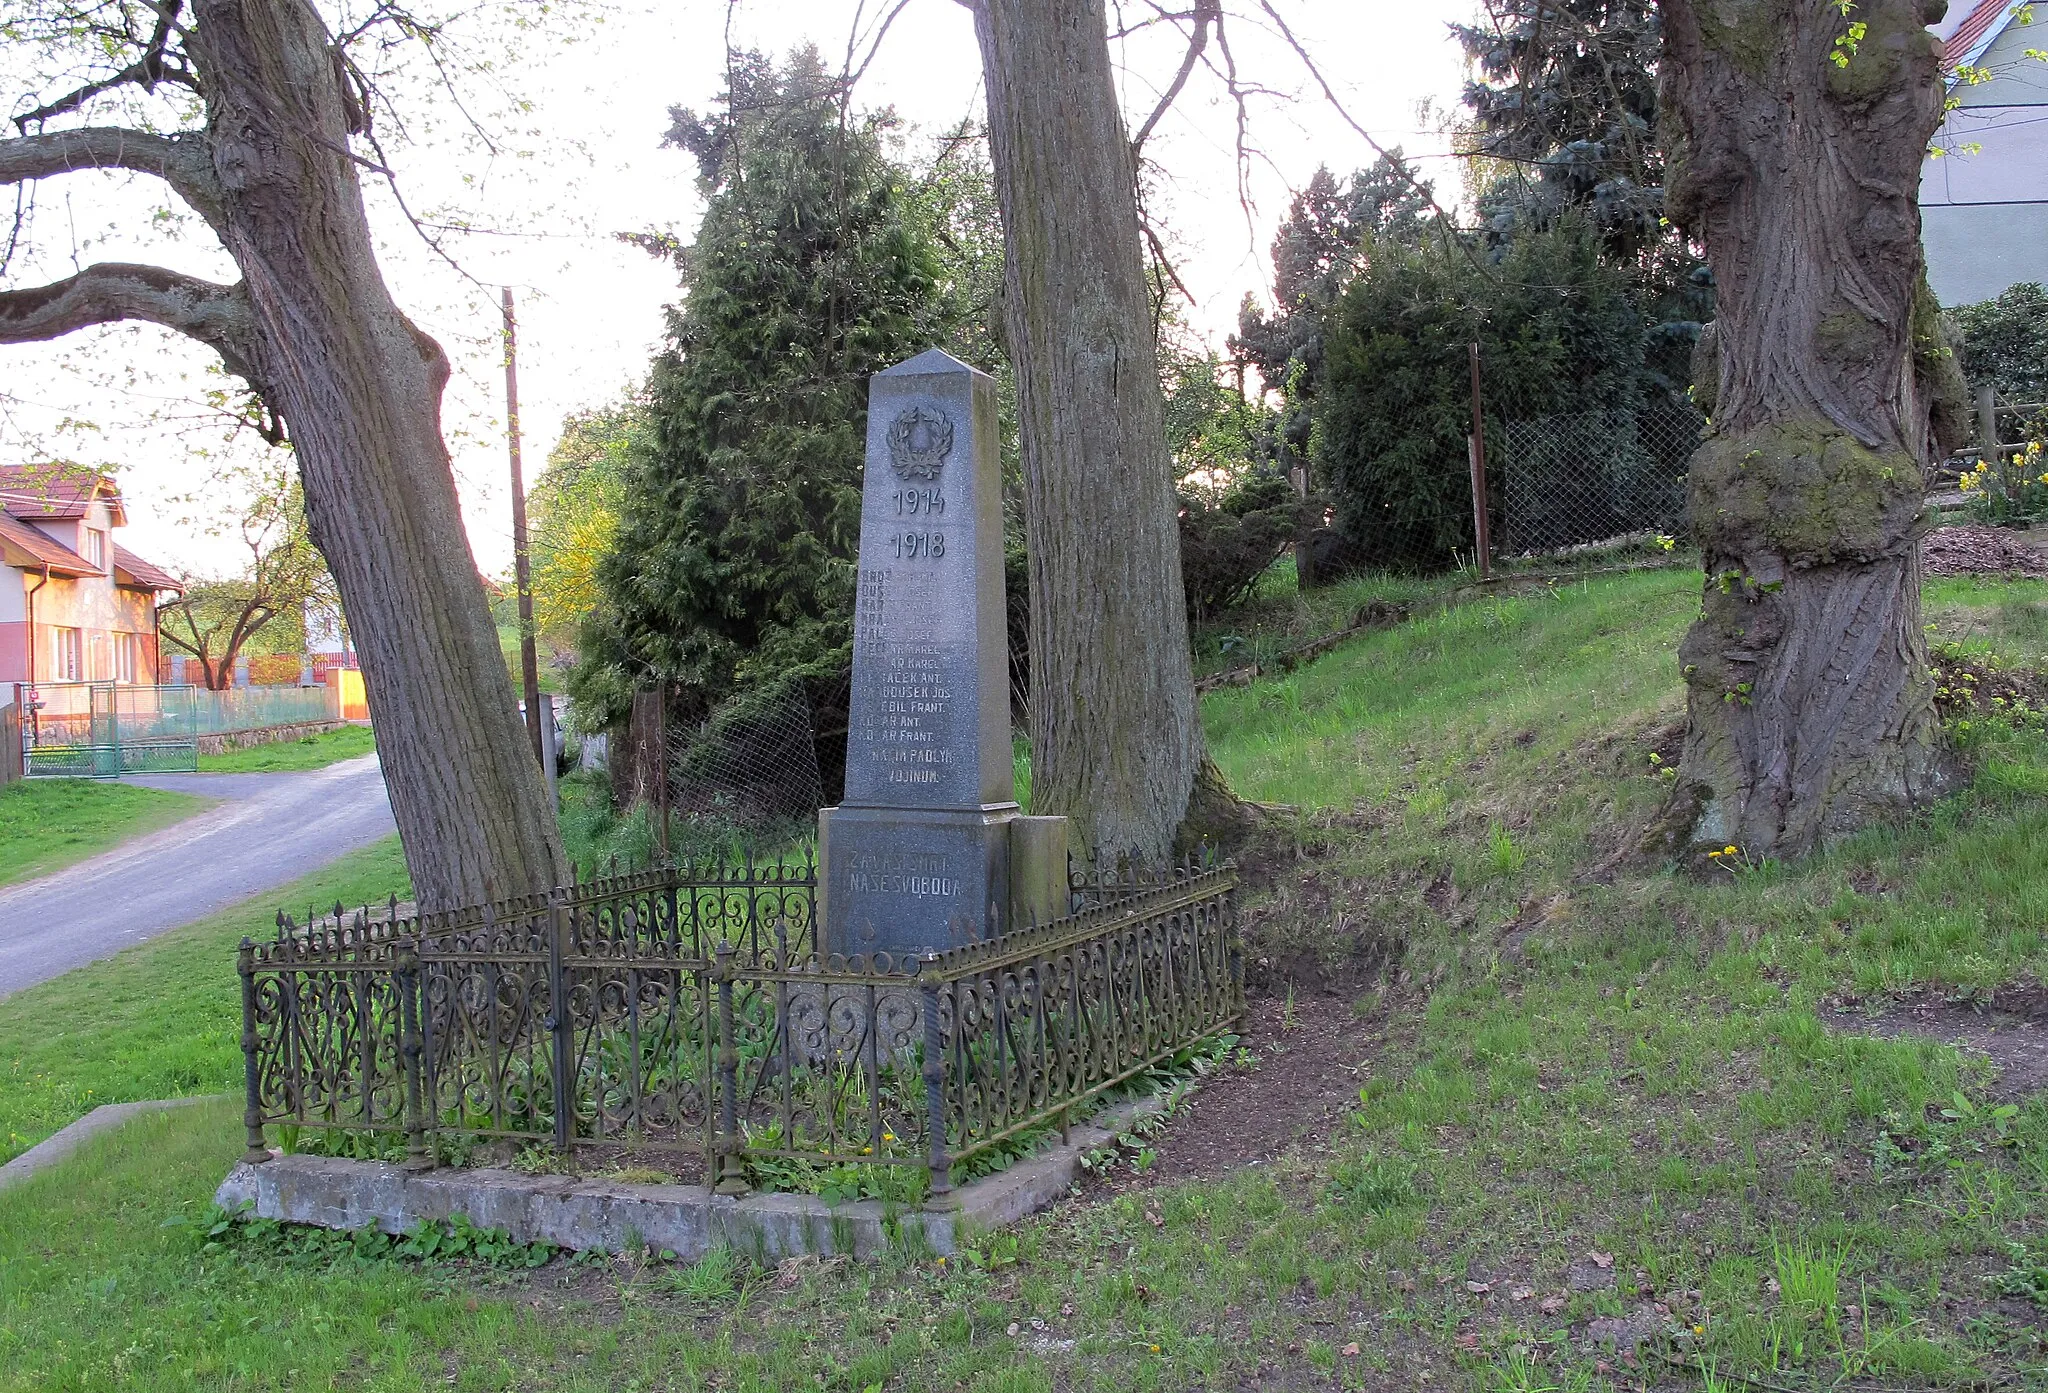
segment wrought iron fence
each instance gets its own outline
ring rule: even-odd
[[[1074,914],[1049,925],[914,959],[821,957],[814,949],[815,868],[778,862],[768,866],[662,868],[440,915],[340,916],[306,926],[282,916],[275,941],[241,946],[249,1160],[265,1158],[267,1127],[293,1145],[307,1132],[372,1136],[424,1163],[459,1138],[663,1155],[724,1191],[814,1188],[837,1167],[902,1192],[944,1193],[962,1167],[980,1166],[1033,1130],[1066,1125],[1077,1109],[1225,1028],[1243,1012],[1232,868],[1190,865],[1153,879],[1122,866],[1113,876],[1073,876]]]

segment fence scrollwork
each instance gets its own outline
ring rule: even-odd
[[[445,913],[335,916],[305,924],[281,915],[276,939],[240,949],[249,1159],[266,1156],[269,1137],[300,1146],[310,1134],[359,1154],[406,1155],[421,1163],[458,1145],[495,1144],[651,1155],[724,1191],[848,1184],[899,1185],[906,1194],[943,1195],[965,1169],[987,1164],[1240,1019],[1244,1001],[1231,866],[1193,863],[1151,878],[1128,866],[1074,876],[1069,917],[914,960],[820,957],[815,950],[816,869],[808,863],[647,870]]]

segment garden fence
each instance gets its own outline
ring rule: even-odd
[[[27,774],[108,777],[129,773],[195,770],[200,737],[334,720],[335,698],[327,687],[280,687],[213,690],[194,686],[67,682],[17,685],[17,705],[22,714],[19,744]]]
[[[1683,394],[1651,393],[1625,408],[1561,414],[1486,380],[1483,372],[1476,447],[1471,415],[1443,416],[1440,402],[1410,419],[1385,420],[1372,457],[1354,464],[1354,478],[1328,495],[1322,521],[1296,544],[1297,571],[1305,584],[1317,586],[1366,571],[1570,574],[1619,565],[1662,564],[1684,539],[1687,465],[1704,434],[1705,419]],[[1301,479],[1312,497],[1326,485],[1311,469]]]
[[[1703,436],[1704,422],[1698,411],[1680,397],[1663,397],[1629,410],[1607,410],[1504,421],[1499,462],[1500,493],[1497,556],[1504,561],[1572,563],[1618,552],[1666,550],[1659,537],[1677,539],[1685,533],[1687,463]]]
[[[240,948],[250,1161],[266,1158],[267,1139],[427,1161],[447,1151],[490,1141],[604,1155],[648,1154],[729,1194],[750,1188],[808,1189],[847,1167],[870,1186],[908,1197],[946,1191],[963,1172],[992,1167],[1109,1093],[1221,1032],[1244,1011],[1232,867],[1190,863],[1154,878],[1128,868],[1070,876],[1074,913],[1051,924],[904,961],[819,952],[814,866],[779,862],[767,866],[656,868],[447,914],[335,916],[306,926],[282,915],[275,941]]]

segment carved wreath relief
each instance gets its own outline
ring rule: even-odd
[[[927,406],[912,406],[898,415],[888,431],[888,444],[893,467],[900,479],[936,482],[955,441],[953,423],[943,411]]]

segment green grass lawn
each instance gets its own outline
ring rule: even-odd
[[[197,763],[201,773],[230,773],[302,771],[322,768],[339,761],[370,753],[376,746],[370,727],[353,725],[295,740],[258,745],[215,755],[201,755]]]
[[[396,837],[357,852],[303,880],[0,1000],[0,1163],[103,1103],[238,1090],[242,1080],[240,1000],[234,950],[242,937],[272,934],[277,907],[368,903],[406,892],[407,880]]]
[[[168,826],[207,807],[206,800],[188,795],[117,783],[77,779],[34,779],[0,787],[0,884],[22,881],[50,873],[107,850],[128,839]]]
[[[1668,745],[1683,705],[1672,649],[1697,602],[1698,574],[1646,573],[1487,599],[1363,638],[1290,678],[1204,699],[1213,754],[1242,793],[1299,808],[1242,913],[1267,989],[1290,1001],[1250,1083],[1303,1067],[1300,1031],[1351,1029],[1367,1065],[1343,1085],[1357,1100],[1308,1144],[1218,1178],[1154,1182],[1126,1167],[1121,1194],[1089,1193],[946,1265],[909,1256],[790,1275],[619,1261],[506,1273],[244,1246],[212,1252],[166,1221],[197,1214],[241,1145],[233,1104],[150,1118],[0,1202],[0,1389],[963,1389],[970,1393],[1203,1388],[1557,1390],[1753,1387],[1798,1391],[2048,1386],[2048,1109],[2038,1097],[1997,1108],[1984,1065],[1932,1040],[1871,1034],[1866,1013],[1900,993],[1983,994],[2048,972],[2048,737],[2036,726],[1978,720],[1961,738],[1970,778],[1929,815],[1862,833],[1797,866],[1749,864],[1699,880],[1609,858],[1663,794],[1650,752]],[[230,944],[241,930],[224,920],[0,1003],[0,1057],[34,1059],[15,1078],[65,1075],[0,1130],[26,1136],[85,1106],[76,1089],[131,1097],[158,1092],[159,1017],[176,1017],[193,1051],[183,1089],[225,1089],[236,1076]],[[1926,594],[1936,635],[2035,664],[2048,661],[2048,585],[1942,581]],[[1636,1367],[1598,1341],[1630,1321],[1658,1332]],[[1390,947],[1399,972],[1349,971],[1360,943]],[[1654,1348],[1709,1365],[1716,1382],[1664,1366]]]
[[[503,656],[515,690],[523,693],[523,677],[520,632],[516,619],[516,609],[507,602],[506,612],[514,617],[508,622],[501,622],[496,625]],[[542,693],[560,693],[563,689],[562,673],[546,646],[542,645],[538,650],[537,675]]]

